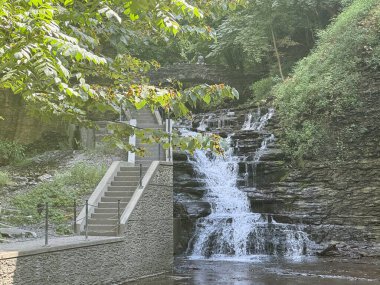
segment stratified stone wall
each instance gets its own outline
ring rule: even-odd
[[[163,84],[167,83],[169,79],[174,79],[182,82],[187,86],[191,86],[205,83],[210,84],[226,84],[236,88],[239,92],[242,99],[249,95],[250,93],[248,86],[257,79],[261,78],[262,75],[258,73],[252,74],[245,74],[241,71],[232,69],[230,67],[221,65],[197,64],[185,63],[178,63],[159,68],[158,70],[151,71],[149,75],[151,84]]]
[[[30,144],[42,138],[44,133],[49,133],[51,134],[56,133],[65,136],[65,125],[57,120],[48,122],[42,120],[35,116],[30,115],[24,101],[23,101],[21,97],[5,90],[0,90],[0,116],[4,118],[0,122],[0,140],[7,140],[16,141],[23,144]]]
[[[95,284],[122,284],[126,281],[160,273],[171,271],[173,263],[173,234],[172,171],[172,164],[162,163],[158,168],[131,215],[126,225],[125,237],[97,243],[90,245],[76,245],[62,249],[47,248],[38,252],[23,253],[24,256],[0,259],[0,285],[23,285],[27,284],[50,285],[59,284],[64,285]]]
[[[304,226],[311,239],[320,244],[340,243],[340,254],[357,257],[366,256],[380,256],[380,123],[380,103],[379,84],[372,83],[373,92],[363,93],[360,109],[351,111],[331,128],[337,133],[352,126],[354,130],[343,137],[344,155],[341,159],[337,159],[337,143],[323,142],[325,147],[323,155],[317,159],[304,161],[302,167],[298,167],[288,162],[280,148],[281,140],[278,118],[274,115],[266,127],[266,131],[275,135],[275,143],[270,145],[259,162],[249,163],[249,158],[254,157],[256,149],[260,148],[265,132],[254,132],[241,130],[246,115],[257,110],[252,108],[228,110],[237,118],[235,125],[211,130],[225,136],[232,133],[235,147],[235,153],[241,156],[238,185],[241,190],[246,192],[251,202],[251,211],[274,218],[278,223],[300,224]],[[175,242],[176,253],[181,254],[186,250],[188,242],[194,233],[196,219],[209,215],[209,206],[202,198],[206,190],[200,180],[195,179],[194,169],[185,156],[176,154],[174,190],[175,194],[175,230],[177,234]],[[203,118],[208,118],[210,114],[203,114],[196,118],[198,122]],[[244,179],[247,166],[249,175],[247,183]],[[220,117],[227,111],[213,112]],[[217,120],[214,115],[213,120]]]

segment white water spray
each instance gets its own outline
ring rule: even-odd
[[[239,158],[233,155],[233,148],[229,147],[223,156],[216,156],[204,151],[196,151],[194,158],[191,163],[205,184],[207,191],[204,198],[211,204],[211,215],[198,220],[195,234],[190,242],[189,251],[193,258],[223,258],[227,257],[240,258],[255,255],[271,254],[276,255],[299,256],[305,253],[310,242],[306,234],[299,226],[277,223],[266,215],[251,212],[249,200],[247,194],[238,189],[237,182],[239,176],[238,169]],[[252,122],[252,114],[248,116],[243,128],[249,126],[256,131],[261,131],[275,112],[271,108],[268,113]],[[269,143],[274,142],[274,136],[270,135],[264,138],[260,148],[256,152],[253,160],[256,164],[266,151]],[[231,145],[229,138],[227,143]]]
[[[244,123],[242,127],[242,130],[246,130],[259,131],[263,130],[263,129],[274,114],[274,110],[273,108],[269,108],[267,113],[265,115],[261,116],[260,115],[261,112],[259,108],[257,112],[254,116],[251,112],[248,114]],[[255,118],[259,118],[256,121]]]

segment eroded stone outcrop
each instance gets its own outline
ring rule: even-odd
[[[258,163],[240,161],[240,189],[247,192],[251,202],[251,207],[254,211],[270,216],[278,222],[304,225],[312,240],[327,248],[334,243],[334,255],[347,255],[352,257],[371,256],[380,256],[380,140],[380,127],[376,122],[380,121],[379,94],[375,92],[367,92],[362,101],[361,108],[348,113],[341,123],[331,127],[338,129],[354,124],[365,131],[345,139],[346,150],[342,160],[330,154],[339,152],[335,146],[326,145],[326,156],[319,159],[305,161],[301,167],[287,161],[278,144],[281,139],[275,114],[265,130],[274,133],[276,139],[275,143],[271,144]],[[236,153],[243,158],[252,157],[255,151],[260,145],[266,132],[248,132],[241,129],[247,114],[250,110],[244,109],[228,110],[234,112],[235,122],[225,127],[216,128],[210,127],[211,131],[223,134],[234,133],[233,138]],[[201,183],[195,186],[194,174],[191,166],[184,159],[176,162],[175,183],[177,204],[194,203],[194,208],[202,199],[203,189]],[[191,236],[189,230],[196,215],[191,216],[185,211],[175,213],[179,219],[188,219],[186,235],[182,236],[181,245],[177,247],[179,252],[185,249],[185,238]],[[207,213],[205,205],[199,203],[198,217]],[[198,123],[202,117],[210,118],[208,114],[198,116]],[[244,175],[248,168],[248,178]],[[226,114],[226,110],[219,113]]]

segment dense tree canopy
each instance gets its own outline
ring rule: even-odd
[[[217,28],[217,41],[213,46],[210,56],[213,57],[217,56],[221,57],[231,66],[242,70],[247,69],[262,69],[267,72],[273,68],[275,74],[284,79],[284,73],[287,73],[294,62],[301,57],[305,55],[313,46],[315,39],[315,30],[325,26],[331,17],[335,15],[340,5],[341,0],[296,0],[284,1],[270,0],[266,1],[256,0],[250,0],[235,13],[231,13]],[[285,63],[285,71],[283,66]]]
[[[34,106],[40,111],[57,114],[67,119],[85,122],[89,111],[95,110],[102,111],[116,109],[122,104],[129,108],[141,108],[148,104],[151,108],[161,107],[175,115],[180,116],[188,113],[188,106],[200,100],[207,103],[217,96],[222,96],[232,98],[237,96],[237,91],[225,86],[203,86],[184,91],[173,88],[161,88],[150,86],[146,73],[159,65],[153,60],[146,61],[136,57],[140,42],[184,36],[194,33],[208,38],[209,32],[203,22],[203,11],[183,0],[157,1],[146,0],[134,1],[108,0],[104,1],[48,0],[1,0],[0,21],[0,58],[1,72],[0,89],[10,89],[15,93],[21,94],[30,106]],[[200,1],[193,4],[211,5],[212,1]],[[125,134],[133,132],[132,128],[126,128]]]

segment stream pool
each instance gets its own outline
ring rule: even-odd
[[[352,285],[380,285],[380,260],[376,259],[361,259],[357,260],[347,259],[322,258],[308,257],[293,260],[264,256],[263,257],[247,258],[240,260],[235,257],[233,260],[224,259],[206,260],[191,260],[184,258],[176,258],[174,272],[153,278],[149,278],[127,283],[137,285]]]

